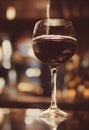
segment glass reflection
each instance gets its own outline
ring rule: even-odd
[[[37,115],[38,115],[40,111],[43,111],[40,109],[15,109],[1,108],[0,111],[0,130],[89,130],[89,111],[73,111],[73,110],[68,112],[69,114],[69,115],[68,119],[64,119],[58,120],[55,121],[54,119],[50,119],[44,118],[46,119],[42,118],[44,119],[38,117]]]
[[[63,121],[67,119],[68,118],[45,118],[39,117],[39,113],[43,110],[39,109],[27,109],[26,112],[25,121],[24,119],[26,126],[27,130],[29,129],[33,130],[37,129],[37,130],[41,129],[40,130],[42,129],[43,130],[44,127],[44,130],[49,130],[49,129],[53,130],[57,130],[58,125],[63,122]]]

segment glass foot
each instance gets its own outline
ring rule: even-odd
[[[58,108],[50,108],[52,107],[49,108],[41,113],[40,112],[40,117],[45,118],[67,118],[68,116],[68,114],[67,113],[63,111]]]

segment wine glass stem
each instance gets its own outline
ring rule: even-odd
[[[51,70],[51,108],[55,109],[56,108],[57,108],[56,93],[56,83],[57,73],[57,69],[55,68],[50,68]]]

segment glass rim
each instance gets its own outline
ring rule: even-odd
[[[61,25],[71,24],[72,26],[72,21],[67,19],[59,18],[47,18],[49,19],[46,18],[44,19],[42,19],[36,22],[36,24],[38,24],[43,22],[45,22],[43,23],[47,22],[47,24],[51,25],[52,23],[52,27],[54,24],[54,26]],[[46,24],[44,24],[44,25],[45,25]]]

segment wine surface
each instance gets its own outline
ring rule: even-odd
[[[51,66],[55,66],[55,67],[61,63],[65,62],[71,58],[75,52],[77,48],[77,43],[76,39],[68,36],[56,35],[44,35],[37,37],[33,39],[33,50],[35,54],[35,55],[38,59],[46,64]]]

